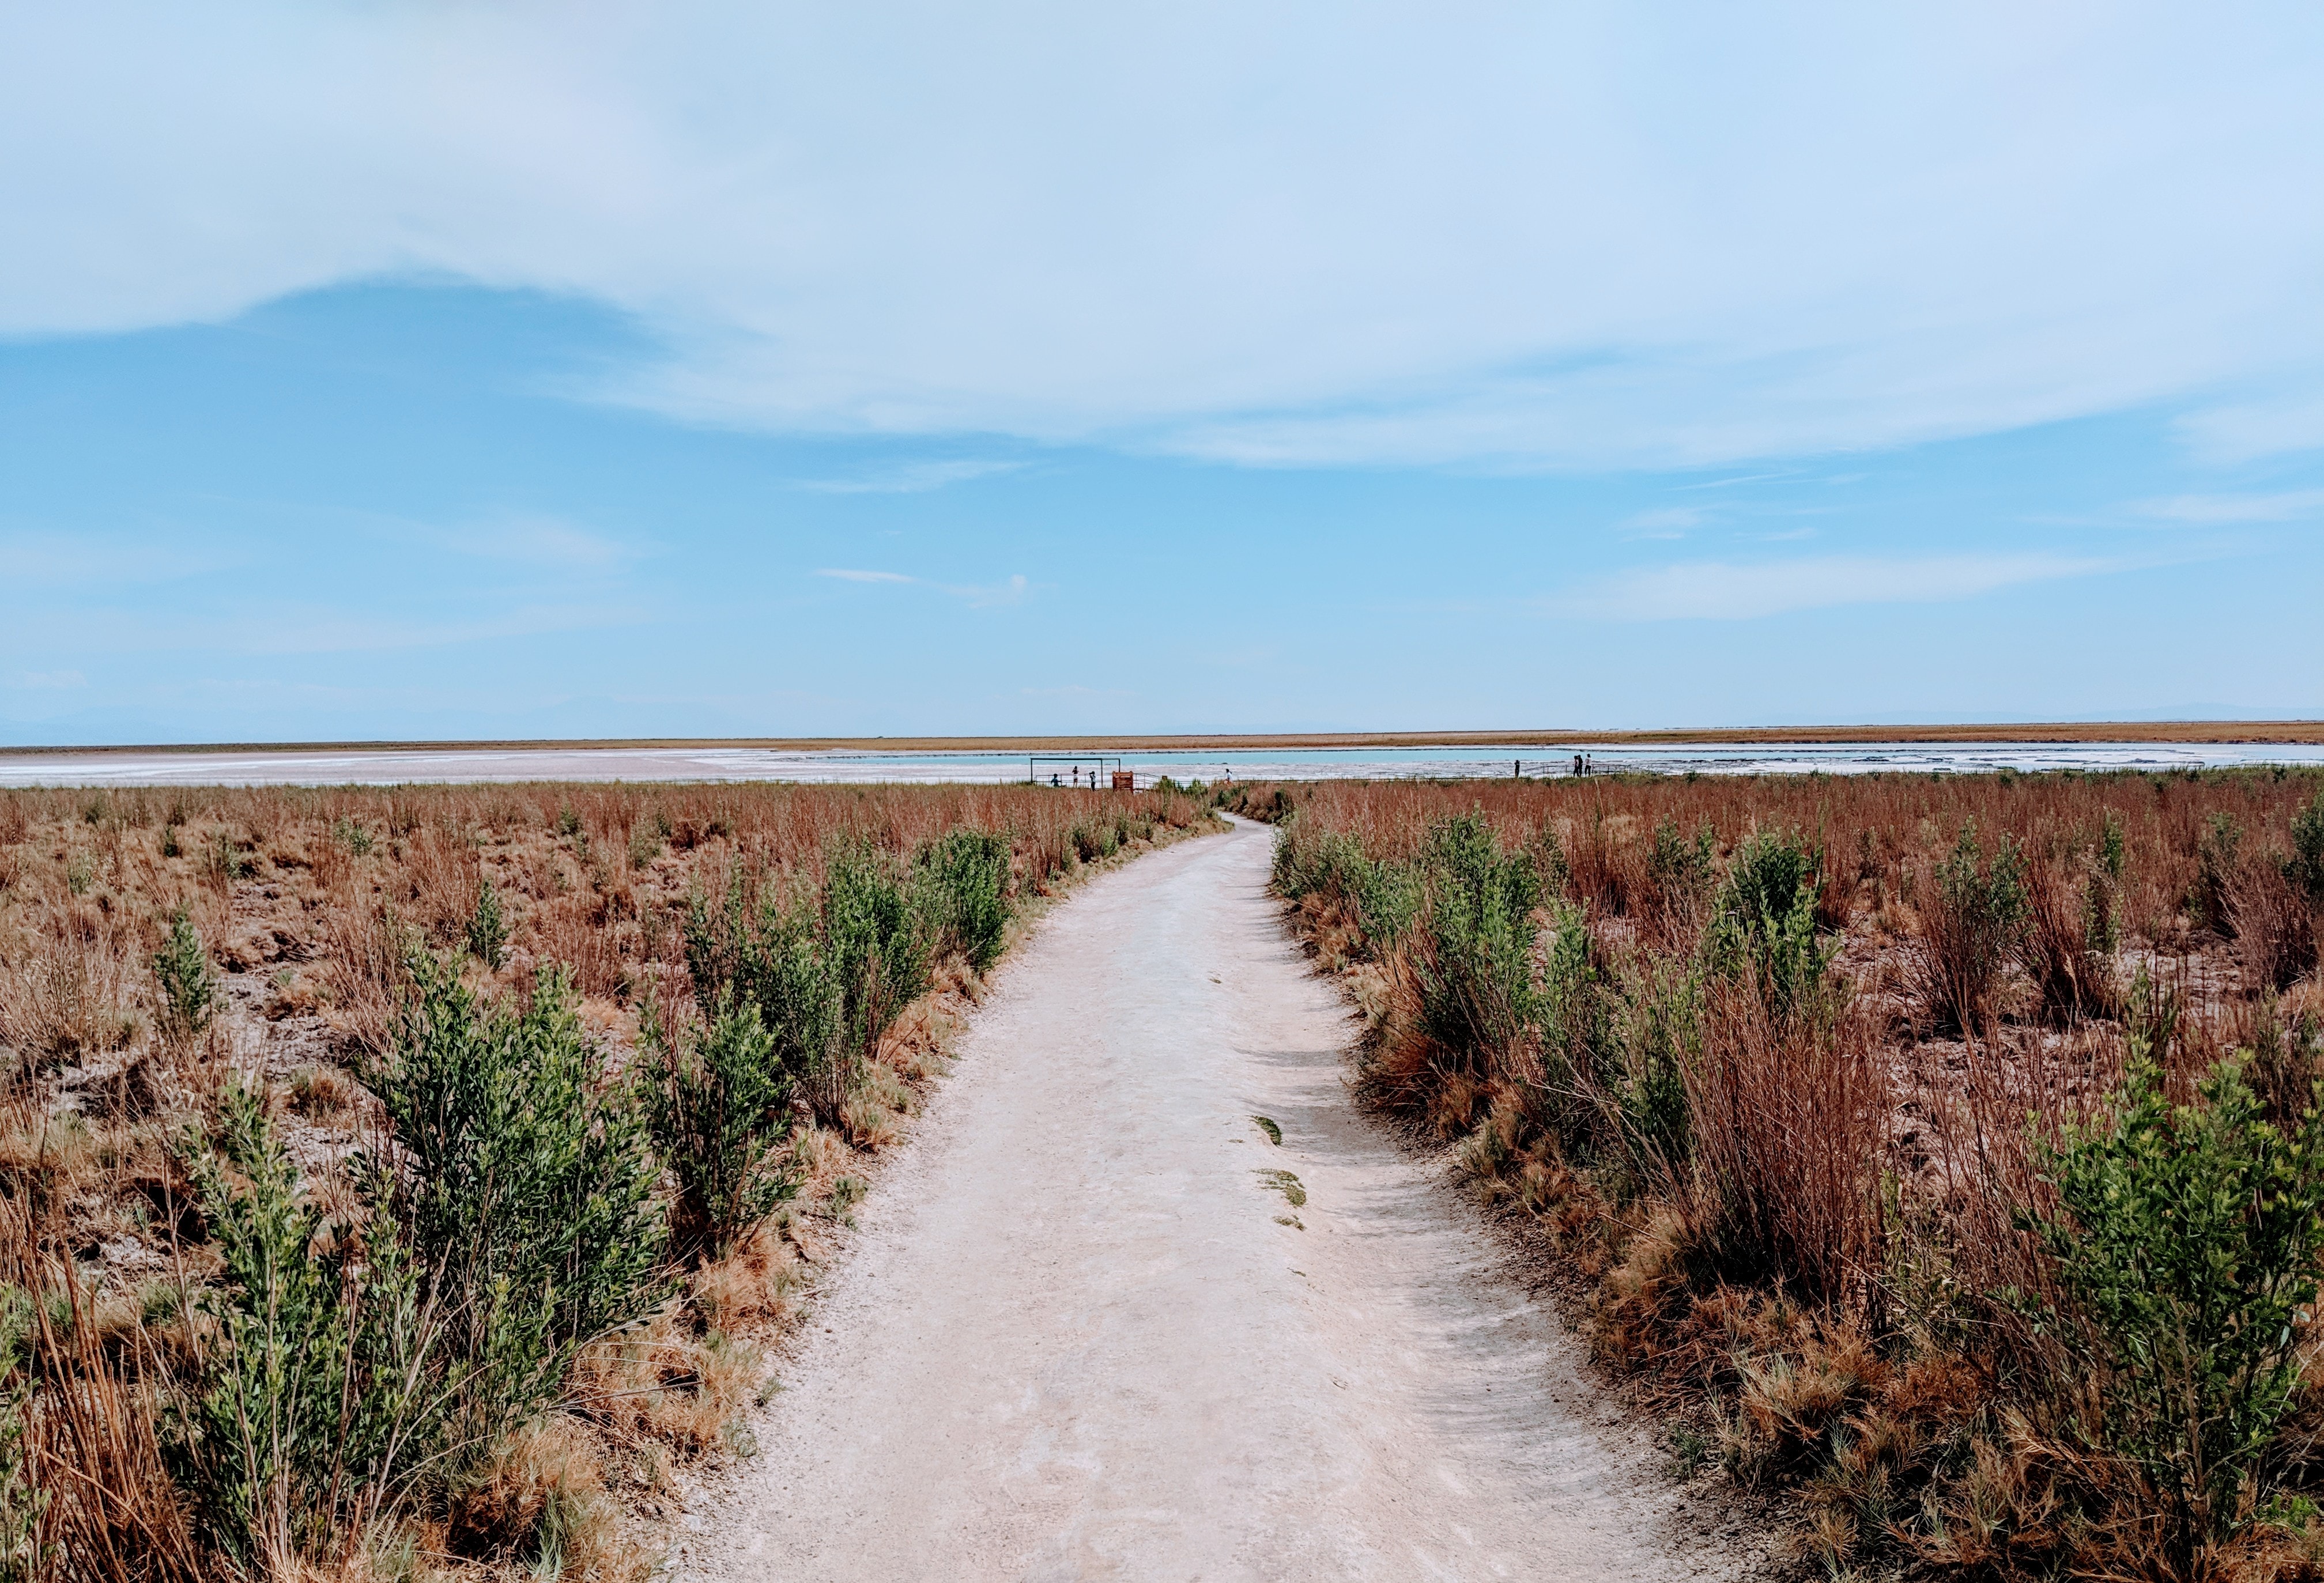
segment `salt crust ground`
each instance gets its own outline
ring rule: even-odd
[[[1091,882],[1049,915],[999,975],[925,1121],[862,1211],[862,1235],[820,1300],[756,1433],[762,1451],[720,1502],[696,1507],[672,1571],[687,1583],[913,1579],[1729,1578],[1768,1570],[1766,1542],[1674,1484],[1650,1440],[1591,1378],[1578,1341],[1506,1270],[1504,1245],[1430,1160],[1412,1155],[1351,1106],[1343,1081],[1354,1023],[1332,985],[1307,971],[1266,891],[1270,833],[1240,822],[1230,835],[1178,844]],[[1262,1172],[1290,1171],[1309,1196],[1296,1210]],[[1271,1145],[1251,1115],[1276,1119],[1284,1142]]]

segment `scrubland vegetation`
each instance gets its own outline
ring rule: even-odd
[[[702,1468],[750,1450],[747,1404],[774,1385],[765,1346],[778,1338],[937,1054],[948,1015],[978,991],[1025,907],[1088,866],[1204,825],[1209,814],[1188,796],[975,788],[531,787],[0,794],[0,1581],[641,1576]]]
[[[2188,776],[1913,777],[1242,787],[1234,806],[1280,824],[1275,881],[1321,965],[1343,975],[1370,1021],[1360,1082],[1371,1100],[1450,1141],[1476,1185],[1579,1283],[1594,1350],[1671,1408],[1681,1471],[1716,1463],[1746,1486],[1790,1489],[1806,1503],[1813,1558],[1831,1576],[2316,1578],[2324,1560],[2324,1336],[2314,1318],[2324,1213],[2319,915],[2324,905],[2324,776],[2260,770]]]

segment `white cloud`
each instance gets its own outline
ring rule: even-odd
[[[2313,392],[2319,379],[2310,368],[2306,390],[2250,401],[2225,403],[2187,414],[2174,422],[2181,437],[2199,459],[2216,464],[2234,464],[2285,453],[2324,448],[2324,398]]]
[[[1664,508],[1640,511],[1625,520],[1622,525],[1625,537],[1635,538],[1658,538],[1675,539],[1683,537],[1686,530],[1701,524],[1708,513],[1696,508]]]
[[[2324,29],[2300,5],[1654,8],[1625,5],[1348,12],[1342,5],[845,8],[781,5],[380,6],[292,1],[161,9],[97,0],[14,15],[0,83],[0,332],[44,335],[221,318],[287,291],[413,272],[590,298],[636,314],[671,350],[660,365],[606,377],[598,394],[708,421],[774,428],[1093,438],[1237,461],[1646,466],[1912,441],[2270,382],[2292,393],[2265,410],[2221,408],[2188,430],[2192,442],[2232,448],[2319,443],[2324,207],[2294,200],[2324,175]]]
[[[1610,620],[1739,620],[1831,606],[1949,602],[2013,586],[2117,569],[2122,563],[2039,554],[2003,554],[1895,557],[1832,556],[1758,564],[1694,562],[1644,570],[1609,579],[1552,602],[1552,608],[1567,614]]]
[[[2142,502],[2135,508],[2141,516],[2195,525],[2288,521],[2312,518],[2324,513],[2324,489],[2266,493],[2182,495]]]
[[[1033,586],[1022,574],[1013,575],[998,584],[952,584],[921,577],[884,571],[823,567],[816,575],[864,584],[905,584],[930,587],[967,603],[973,609],[1019,603],[1030,595]]]
[[[956,460],[912,463],[854,478],[803,481],[798,487],[825,493],[907,493],[929,492],[950,484],[1018,470],[1022,464],[1001,461]]]
[[[635,560],[643,552],[642,548],[627,544],[557,518],[521,513],[489,518],[437,536],[446,547],[460,553],[553,569],[604,571]]]
[[[86,676],[75,668],[48,671],[23,671],[11,673],[5,677],[5,685],[12,688],[29,691],[62,690],[84,687],[88,685]]]

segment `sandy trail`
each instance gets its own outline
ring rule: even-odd
[[[678,1575],[735,1583],[799,1579],[1655,1578],[1738,1576],[1758,1569],[1761,1551],[1675,1491],[1651,1447],[1597,1396],[1572,1338],[1503,1273],[1495,1241],[1458,1194],[1350,1107],[1341,1054],[1356,1028],[1333,989],[1307,971],[1266,895],[1270,833],[1241,824],[1232,833],[1169,848],[1093,882],[1050,915],[999,977],[926,1121],[865,1206],[858,1243],[832,1282],[758,1435],[763,1454],[689,1542]],[[1293,1171],[1310,1194],[1295,1229],[1262,1169]],[[1251,1114],[1278,1121],[1284,1143],[1268,1144]]]

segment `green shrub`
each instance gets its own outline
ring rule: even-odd
[[[203,851],[202,870],[206,877],[222,888],[248,876],[252,863],[236,850],[227,832],[220,828],[214,831]]]
[[[1685,917],[1708,898],[1716,878],[1716,834],[1707,824],[1690,840],[1681,835],[1675,821],[1665,816],[1655,827],[1648,859],[1649,883],[1656,901],[1665,911]]]
[[[979,972],[990,968],[1001,954],[1010,914],[1007,896],[1010,870],[1010,842],[1005,834],[962,828],[927,846],[920,857],[924,907],[928,916],[930,945],[936,953],[957,953]]]
[[[682,1247],[721,1257],[746,1230],[797,1192],[800,1179],[786,1148],[793,1130],[788,1107],[793,1087],[754,1004],[722,1008],[707,1025],[669,1029],[649,1014],[641,1036],[656,1066],[646,1109],[655,1145],[678,1187],[671,1214],[672,1236]]]
[[[218,998],[218,983],[203,944],[182,906],[173,913],[171,926],[161,948],[151,960],[158,989],[157,1008],[163,1036],[172,1045],[183,1046],[205,1033],[213,1018]]]
[[[2023,859],[2013,839],[2005,833],[1989,862],[1985,861],[1973,822],[1964,824],[1951,853],[1936,865],[1934,894],[1924,903],[1915,970],[1921,997],[1940,1027],[1969,1031],[1993,1014],[1995,997],[2007,966],[2019,956],[2026,939],[2030,913]]]
[[[642,870],[660,856],[668,837],[666,821],[658,812],[654,821],[639,820],[632,827],[628,849],[630,865],[634,870]]]
[[[738,876],[721,907],[711,907],[698,896],[692,900],[685,932],[686,952],[696,1000],[703,1005],[751,1005],[759,1009],[773,1062],[799,1085],[827,1118],[835,1118],[849,1093],[843,997],[835,970],[821,943],[814,914],[801,909],[786,916],[770,904],[755,909],[747,902]]]
[[[1623,1143],[1636,1168],[1667,1186],[1674,1185],[1691,1146],[1688,1078],[1702,1056],[1704,1035],[1704,1010],[1700,971],[1682,962],[1665,959],[1643,962],[1620,1008],[1618,1080],[1611,1091]]]
[[[2311,908],[2324,909],[2324,790],[2304,809],[2295,812],[2290,828],[2292,851],[2282,865],[2285,879],[2301,894]]]
[[[685,944],[697,1001],[715,1005],[731,991],[733,1004],[757,1005],[780,1066],[796,1079],[820,1115],[835,1121],[857,1086],[864,1061],[875,1052],[890,1021],[927,987],[930,933],[925,911],[895,864],[873,848],[853,845],[833,856],[817,907],[783,913],[770,904],[754,908],[746,901],[738,878],[722,907],[713,908],[697,897],[689,909]]]
[[[1621,1078],[1618,1072],[1609,998],[1601,983],[1584,910],[1570,904],[1556,907],[1539,989],[1533,1000],[1542,1060],[1542,1091],[1533,1100],[1536,1113],[1571,1154],[1587,1157],[1600,1140],[1595,1136],[1604,1110],[1620,1107]]]
[[[510,933],[496,888],[488,877],[479,880],[475,906],[466,930],[467,950],[487,967],[496,972],[503,964]]]
[[[344,1232],[327,1253],[316,1248],[325,1216],[300,1196],[298,1174],[270,1124],[263,1098],[234,1085],[222,1096],[213,1146],[189,1151],[209,1241],[222,1261],[221,1282],[198,1299],[213,1329],[197,1391],[174,1417],[167,1450],[173,1477],[189,1493],[210,1541],[254,1571],[322,1548],[346,1522],[362,1523],[391,1507],[439,1447],[441,1395],[425,1382],[428,1335],[416,1309],[417,1278],[390,1226],[375,1227],[358,1262]]]
[[[645,1312],[662,1292],[655,1273],[666,1240],[662,1213],[650,1196],[659,1173],[635,1087],[610,1075],[583,1034],[563,969],[543,968],[522,1010],[480,1003],[448,967],[421,957],[411,963],[411,994],[399,1015],[390,1057],[374,1085],[394,1127],[395,1155],[371,1163],[382,1205],[401,1225],[429,1278],[427,1298],[449,1328],[453,1354],[467,1361],[459,1394],[459,1444],[479,1448],[509,1421],[551,1399],[577,1346]]]
[[[1817,882],[1817,858],[1796,833],[1786,835],[1756,828],[1735,851],[1717,899],[1720,920],[1740,931],[1766,935],[1778,931],[1794,910],[1801,892],[1806,889],[1812,896]]]
[[[1423,901],[1423,888],[1418,870],[1370,858],[1358,837],[1349,833],[1308,833],[1294,823],[1278,830],[1274,854],[1273,883],[1277,894],[1294,902],[1312,894],[1335,901],[1353,913],[1367,947],[1377,954],[1392,947],[1408,929]]]
[[[1521,1037],[1537,1018],[1539,1005],[1532,957],[1536,935],[1532,916],[1538,897],[1536,870],[1526,852],[1505,852],[1482,815],[1471,813],[1441,822],[1430,828],[1420,862],[1425,902],[1413,929],[1412,961],[1420,997],[1420,1030],[1457,1057],[1474,1065]]]
[[[866,1057],[875,1050],[890,1022],[927,988],[928,946],[922,917],[897,866],[874,848],[858,845],[844,849],[830,863],[821,901],[824,943],[841,986],[844,1021],[853,1052]]]
[[[1819,1004],[1827,986],[1826,972],[1836,948],[1821,942],[1813,919],[1818,869],[1814,856],[1797,837],[1755,830],[1738,850],[1715,901],[1712,923],[1703,940],[1706,964],[1722,978],[1748,977],[1756,983],[1763,1005],[1779,1017]]]
[[[2266,1120],[2264,1106],[2233,1061],[2222,1062],[2200,1084],[2198,1103],[2172,1105],[2146,1017],[2133,1017],[2127,1072],[2112,1121],[2070,1131],[2044,1158],[2061,1212],[2034,1222],[2078,1311],[2060,1332],[2107,1372],[2107,1429],[2168,1504],[2176,1553],[2183,1561],[2202,1540],[2228,1534],[2265,1498],[2272,1471],[2268,1453],[2300,1380],[2302,1325],[2317,1293],[2316,1256],[2324,1249],[2324,1126],[2312,1104],[2287,1133]],[[2135,1000],[2149,994],[2142,977]]]

